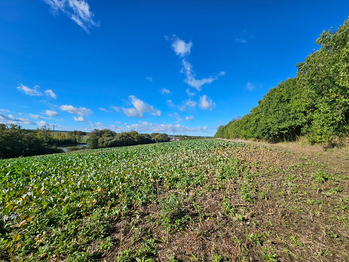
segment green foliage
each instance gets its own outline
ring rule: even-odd
[[[132,216],[137,207],[149,204],[159,200],[161,222],[168,231],[183,229],[190,219],[185,211],[181,194],[173,193],[159,199],[159,193],[166,192],[170,188],[179,188],[203,186],[203,182],[210,175],[207,170],[217,171],[222,167],[215,164],[228,162],[213,152],[229,147],[238,147],[242,145],[213,140],[192,140],[174,143],[161,143],[149,146],[91,150],[46,156],[0,160],[0,260],[9,261],[32,261],[49,260],[55,257],[70,258],[66,261],[92,261],[92,254],[86,248],[97,240],[101,240],[98,253],[110,249],[112,244],[111,226],[119,217]],[[126,250],[118,257],[119,261],[131,261],[127,258],[135,259],[152,258],[156,251],[155,243],[150,240],[138,250]],[[162,185],[160,192],[155,183]]]
[[[318,169],[314,175],[313,173],[313,177],[314,177],[316,182],[323,183],[324,183],[329,180],[330,177],[329,176],[327,173],[319,169]]]
[[[229,138],[242,138],[247,139],[251,138],[267,140],[271,142],[292,141],[306,134],[310,143],[330,143],[335,136],[340,137],[349,136],[349,36],[349,19],[335,32],[329,31],[323,32],[317,42],[322,47],[317,51],[315,51],[308,56],[303,63],[297,64],[298,70],[297,76],[286,80],[270,90],[259,103],[257,107],[253,108],[249,114],[240,119],[234,119],[225,126],[220,126],[214,137]]]
[[[89,139],[88,137],[87,144],[89,149],[94,149],[98,148],[98,138],[94,137],[90,137]]]
[[[189,218],[188,216],[183,215],[183,207],[182,198],[179,196],[175,194],[171,194],[166,198],[164,198],[160,199],[159,204],[161,208],[161,213],[160,213],[163,226],[168,231],[170,231],[174,229],[181,229]]]
[[[150,135],[146,134],[140,134],[136,131],[125,132],[117,133],[108,129],[102,130],[93,130],[89,136],[87,140],[88,148],[93,149],[100,148],[115,147],[135,145],[146,144],[161,142],[168,142],[170,139],[167,134],[163,133],[154,133]]]
[[[23,130],[20,126],[12,124],[8,126],[4,124],[0,124],[0,158],[12,158],[22,156],[30,156],[42,154],[58,153],[63,151],[49,146],[52,140],[52,136],[50,135],[49,130],[45,128],[36,130]]]

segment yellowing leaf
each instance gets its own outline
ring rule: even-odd
[[[20,239],[20,235],[19,234],[15,234],[13,237],[13,241],[15,242],[19,240]]]

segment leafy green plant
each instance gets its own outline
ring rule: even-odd
[[[318,169],[314,175],[313,173],[313,177],[314,177],[316,182],[323,183],[324,183],[329,180],[330,177],[329,176],[327,173],[319,169]]]
[[[189,216],[184,214],[183,204],[182,202],[182,198],[176,194],[171,193],[168,197],[163,198],[159,200],[159,204],[161,208],[161,212],[160,214],[162,222],[162,224],[167,231],[170,231],[174,229],[179,229],[180,231],[185,224],[190,218]]]

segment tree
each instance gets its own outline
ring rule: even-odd
[[[93,136],[91,138],[90,136],[87,140],[87,144],[89,149],[94,149],[98,148],[98,138]]]

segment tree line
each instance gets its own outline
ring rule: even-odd
[[[250,113],[241,118],[234,118],[227,125],[219,127],[214,137],[229,138],[240,138],[247,139],[252,138],[264,140],[271,142],[292,141],[301,136],[306,136],[310,143],[330,143],[336,137],[345,137],[349,135],[349,18],[335,33],[331,29],[322,33],[316,42],[320,46],[319,50],[312,52],[303,62],[296,65],[298,69],[296,77],[287,79],[271,89]]]
[[[0,158],[12,158],[22,156],[30,156],[44,154],[57,153],[64,152],[59,149],[54,147],[55,142],[50,131],[46,128],[34,130],[26,130],[21,128],[21,126],[12,124],[10,125],[0,124]]]
[[[56,146],[76,145],[87,139],[88,148],[92,149],[99,148],[114,147],[154,143],[171,141],[168,135],[164,133],[140,134],[136,131],[117,133],[108,129],[100,130],[94,130],[90,133],[80,131],[64,132],[54,132],[44,126],[42,129],[31,130],[23,129],[21,126],[13,124],[8,125],[0,124],[0,159],[30,156],[57,153],[62,153],[63,151]],[[73,151],[79,148],[72,147]]]
[[[99,130],[95,129],[89,135],[87,142],[88,148],[93,149],[98,148],[115,147],[135,145],[155,143],[162,142],[167,142],[171,140],[168,135],[164,133],[141,134],[136,131],[125,132],[117,133],[108,129]]]

